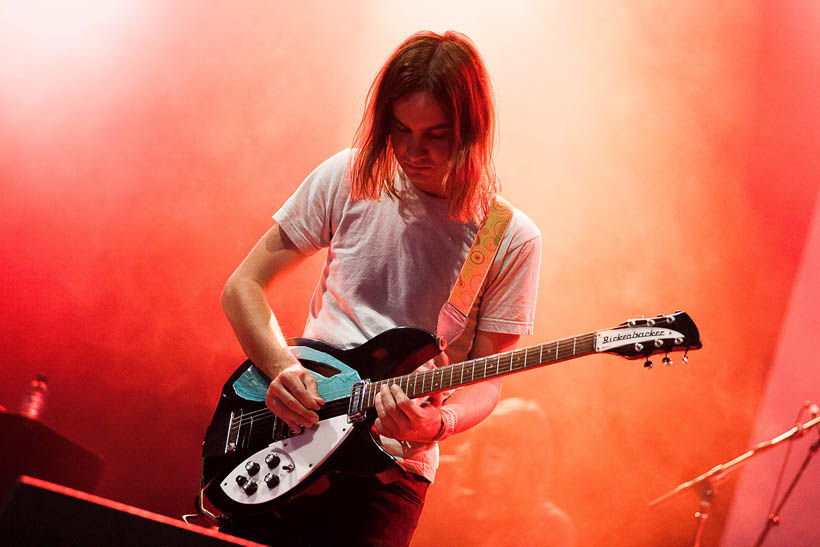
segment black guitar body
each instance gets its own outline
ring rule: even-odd
[[[228,515],[252,514],[269,510],[301,494],[320,477],[333,471],[360,474],[377,474],[397,464],[383,449],[370,432],[376,413],[370,409],[361,423],[350,424],[347,419],[350,391],[354,381],[346,377],[341,383],[346,389],[339,390],[339,380],[333,378],[356,371],[358,378],[376,381],[410,372],[439,353],[435,337],[424,330],[402,327],[389,330],[354,348],[342,350],[316,340],[300,338],[289,341],[291,350],[317,378],[320,394],[327,403],[319,412],[320,422],[311,429],[295,435],[290,433],[286,425],[267,409],[264,402],[249,400],[237,394],[233,386],[254,364],[246,360],[224,384],[219,401],[203,441],[202,464],[205,495],[213,505]],[[322,393],[323,387],[329,389],[332,385],[336,400]],[[277,465],[271,466],[266,458],[278,460]]]
[[[316,377],[320,396],[327,402],[319,412],[319,423],[295,435],[264,406],[265,393],[270,382],[249,360],[236,370],[225,385],[203,444],[203,462],[204,492],[209,501],[227,515],[255,513],[271,509],[306,491],[315,480],[329,472],[377,474],[396,464],[374,439],[371,430],[377,385],[364,387],[359,380],[368,380],[384,385],[397,384],[412,399],[436,392],[604,351],[630,359],[644,358],[646,366],[650,366],[649,355],[665,354],[663,361],[670,365],[669,352],[684,351],[684,363],[688,352],[702,347],[698,329],[686,312],[678,311],[672,314],[628,320],[617,326],[525,348],[472,359],[423,372],[411,372],[440,352],[435,337],[422,330],[404,327],[388,330],[356,348],[341,350],[315,340],[297,338],[289,348]]]

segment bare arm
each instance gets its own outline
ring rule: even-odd
[[[469,385],[456,390],[443,406],[449,407],[456,411],[457,417],[457,423],[453,433],[461,432],[471,428],[487,417],[494,409],[499,399],[501,393],[502,377],[491,380]],[[511,350],[515,348],[520,338],[519,335],[496,333],[477,331],[472,349],[470,353],[470,359],[484,357]]]
[[[228,280],[222,294],[222,305],[240,344],[248,357],[272,379],[267,396],[267,405],[293,429],[317,423],[318,415],[313,411],[319,409],[323,401],[319,398],[315,380],[312,376],[287,349],[284,337],[265,296],[265,290],[279,281],[282,275],[303,261],[305,255],[298,250],[276,223],[257,243]]]

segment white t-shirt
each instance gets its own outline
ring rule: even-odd
[[[331,157],[316,168],[273,217],[301,252],[308,254],[328,246],[327,260],[311,300],[304,336],[320,340],[340,348],[354,347],[393,327],[411,326],[435,333],[439,311],[448,298],[479,228],[473,223],[459,223],[448,216],[447,201],[421,192],[400,174],[395,181],[399,199],[383,194],[379,200],[353,200],[350,196],[350,181],[347,171],[350,149]],[[464,334],[448,345],[447,353],[451,363],[466,361],[476,330],[524,335],[532,333],[539,268],[541,235],[534,223],[518,209],[514,213],[486,279],[473,307]],[[397,457],[405,468],[433,480],[438,461],[436,443],[411,443],[382,438],[385,448]]]

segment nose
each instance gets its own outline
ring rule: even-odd
[[[427,148],[425,140],[422,135],[411,135],[408,141],[406,153],[409,159],[420,159],[425,157],[427,152]]]

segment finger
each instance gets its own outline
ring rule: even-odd
[[[307,370],[302,375],[302,380],[306,389],[311,395],[313,404],[309,407],[317,410],[326,403],[325,402],[318,393],[318,384],[315,377]]]
[[[437,408],[441,407],[443,403],[444,393],[442,392],[436,392],[428,397],[421,405],[423,407],[429,406],[433,406]]]
[[[381,389],[382,400],[385,410],[384,418],[388,419],[395,426],[397,430],[401,431],[412,427],[412,421],[408,413],[413,411],[407,408],[408,404],[411,406],[416,406],[406,396],[399,386],[395,385],[389,386],[383,385]],[[397,397],[401,398],[401,408],[399,405],[399,400]]]
[[[391,437],[400,431],[400,425],[396,420],[397,415],[401,414],[395,407],[395,403],[387,386],[383,385],[376,397],[376,407],[379,418],[385,431],[389,432]]]
[[[447,366],[450,362],[449,356],[444,352],[442,352],[433,357],[434,364],[438,367]]]
[[[269,390],[266,400],[266,404],[276,417],[284,421],[292,432],[297,432],[302,426],[304,419],[283,405],[279,399],[277,399],[273,390]]]
[[[290,415],[294,417],[296,422],[300,425],[308,426],[318,422],[318,415],[305,407],[294,395],[292,391],[294,383],[291,375],[286,375],[283,378],[281,374],[271,384],[269,390],[273,390],[273,397],[279,402],[281,406],[290,411]],[[301,382],[296,381],[301,387]]]
[[[395,403],[397,410],[407,417],[411,422],[414,417],[417,417],[421,414],[418,406],[410,399],[406,395],[399,385],[393,384],[390,388],[391,394]]]
[[[277,377],[291,394],[295,397],[304,408],[318,410],[320,407],[314,397],[318,397],[318,391],[315,379],[301,364],[294,364],[283,371]]]

